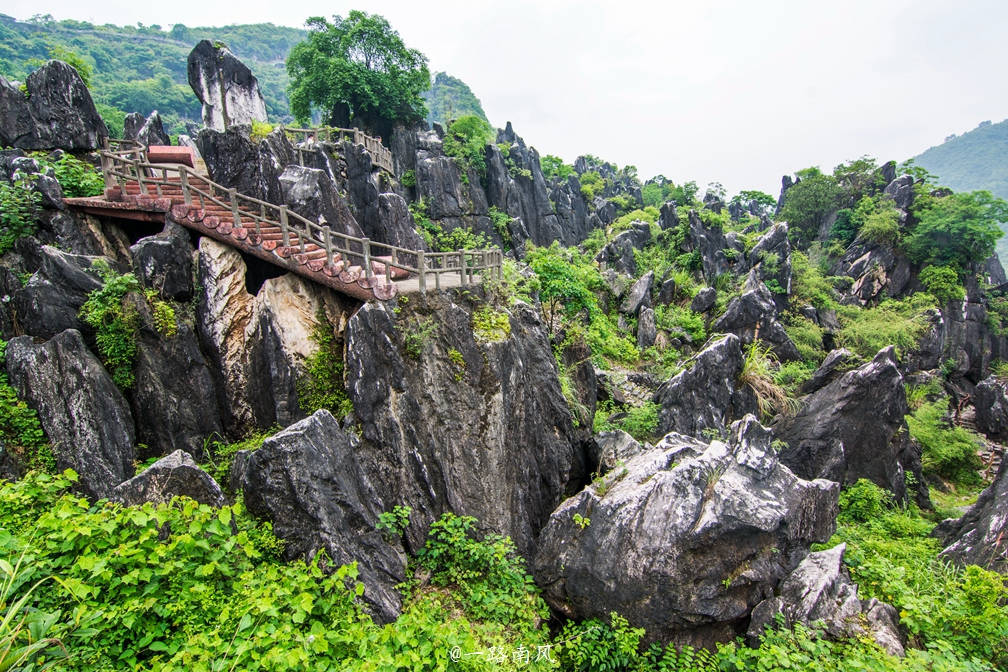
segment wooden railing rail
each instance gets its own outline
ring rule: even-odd
[[[126,183],[137,182],[142,196],[162,198],[166,187],[180,188],[185,204],[192,205],[198,203],[203,210],[209,202],[231,213],[236,227],[243,227],[242,218],[251,219],[258,235],[263,227],[280,227],[284,248],[291,248],[293,240],[303,254],[309,241],[325,250],[327,264],[333,264],[336,254],[347,261],[357,260],[368,278],[374,275],[373,261],[383,266],[386,283],[393,283],[393,268],[418,276],[420,293],[426,293],[428,276],[433,275],[436,290],[441,288],[441,275],[448,273],[459,274],[462,285],[475,284],[476,276],[502,278],[503,253],[498,249],[463,250],[452,252],[425,252],[372,241],[333,230],[326,222],[314,222],[290,210],[286,206],[273,204],[224,187],[184,165],[151,164],[135,157],[144,152],[141,145],[116,150],[102,150],[101,155],[104,179],[108,189],[118,185],[122,194],[126,194]]]
[[[369,152],[375,165],[394,175],[394,164],[391,151],[383,145],[380,139],[368,135],[356,128],[348,129],[335,127],[324,126],[316,128],[284,128],[285,132],[290,136],[295,143],[322,142],[338,142],[344,140],[348,140],[355,144],[361,145]]]

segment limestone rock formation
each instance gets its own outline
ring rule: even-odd
[[[703,287],[697,293],[691,301],[690,308],[693,312],[701,314],[708,312],[715,305],[717,294],[716,289],[712,287]]]
[[[202,470],[188,453],[181,450],[176,450],[158,461],[133,478],[122,483],[110,493],[109,499],[125,506],[139,506],[148,501],[156,505],[169,503],[174,497],[184,496],[206,505],[219,508],[228,504],[219,486],[209,474]]]
[[[222,43],[202,39],[190,53],[187,64],[188,83],[203,106],[202,114],[204,126],[210,130],[222,132],[236,125],[250,125],[254,121],[265,123],[267,119],[266,106],[256,78],[248,67],[243,63]]]
[[[774,292],[774,300],[780,310],[786,307],[788,296],[791,292],[791,248],[788,236],[788,227],[786,223],[780,223],[772,226],[757,242],[748,256],[748,267],[756,269],[760,280],[782,290],[782,293]]]
[[[777,318],[777,310],[773,296],[764,283],[758,279],[758,272],[754,269],[750,274],[743,294],[730,301],[724,314],[713,323],[712,329],[716,332],[730,332],[738,335],[746,346],[757,339],[769,346],[780,361],[800,361],[801,356],[797,348]]]
[[[399,614],[402,599],[395,586],[406,579],[406,558],[398,544],[390,544],[376,528],[381,513],[393,504],[384,502],[361,468],[358,451],[328,411],[322,410],[266,439],[261,447],[244,457],[241,485],[249,513],[272,521],[274,533],[286,542],[285,551],[287,558],[312,557],[321,549],[326,550],[334,568],[357,561],[359,577],[365,588],[363,596],[369,611],[381,622],[392,622]]]
[[[550,606],[572,619],[606,618],[613,610],[625,616],[633,627],[645,627],[652,638],[704,645],[733,639],[754,606],[773,594],[774,588],[806,556],[812,543],[828,540],[835,528],[839,488],[834,482],[800,480],[778,461],[771,446],[772,434],[750,415],[733,424],[729,443],[708,443],[671,433],[657,447],[627,460],[625,470],[607,475],[604,489],[588,487],[555,510],[541,535],[534,565],[534,576]],[[573,514],[588,520],[579,525]]]
[[[626,297],[620,307],[620,312],[627,315],[633,316],[637,314],[640,309],[650,307],[652,302],[652,293],[654,282],[654,271],[649,271],[636,281],[631,287]]]
[[[28,96],[5,80],[0,81],[0,144],[31,150],[61,149],[74,152],[91,151],[101,146],[108,134],[107,127],[96,109],[90,93],[76,70],[63,61],[50,60],[27,77],[25,83]]]
[[[239,193],[278,205],[283,204],[283,194],[278,178],[294,158],[294,150],[282,129],[277,129],[257,144],[250,138],[250,126],[233,125],[225,132],[208,128],[201,131],[196,139],[196,143],[207,167],[211,179],[227,188],[235,188]]]
[[[779,456],[782,462],[802,478],[825,478],[849,486],[863,477],[890,491],[900,500],[914,496],[920,506],[930,508],[926,486],[920,473],[920,455],[909,440],[904,417],[907,412],[906,391],[893,345],[879,352],[871,362],[845,373],[829,384],[803,399],[802,409],[794,415],[783,417],[774,428],[775,434],[789,446]],[[916,493],[907,493],[905,473],[911,471],[920,487]]]
[[[990,376],[977,385],[973,393],[972,398],[975,414],[977,429],[992,438],[997,438],[1008,432],[1008,398],[1006,398],[1005,385],[994,376]]]
[[[162,297],[183,302],[190,300],[193,293],[193,277],[192,266],[193,250],[188,231],[179,225],[168,221],[161,233],[143,238],[130,248],[133,260],[134,273],[143,287],[156,290]]]
[[[360,238],[365,236],[363,232],[338,191],[328,172],[293,164],[288,166],[279,177],[284,201],[291,210],[311,221],[318,223],[326,222],[333,231]]]
[[[140,114],[135,112],[127,115],[124,121],[123,139],[135,140],[146,146],[166,146],[171,145],[170,137],[164,129],[161,117],[156,109],[146,119]]]
[[[430,524],[446,511],[476,517],[486,529],[511,536],[520,552],[530,558],[540,530],[569,487],[579,487],[584,476],[584,457],[559,382],[556,362],[538,311],[520,303],[506,311],[510,334],[499,333],[490,341],[473,333],[473,307],[455,292],[428,296],[424,307],[411,302],[396,311],[382,303],[366,303],[349,321],[346,334],[346,382],[363,437],[358,454],[387,507],[404,503],[414,510],[405,539],[413,552],[422,547]],[[462,358],[451,358],[449,350],[456,350]]]
[[[961,565],[975,564],[1008,575],[1008,460],[1002,459],[998,472],[992,484],[982,491],[974,505],[959,519],[946,519],[933,530],[932,535],[938,538],[944,547],[940,556]]]
[[[616,235],[598,254],[595,259],[600,263],[604,263],[617,272],[627,274],[632,276],[636,274],[636,262],[633,253],[635,249],[640,250],[651,241],[650,225],[645,222],[634,222],[631,228]]]
[[[892,656],[905,655],[905,645],[899,629],[899,614],[892,606],[873,599],[862,601],[858,598],[858,588],[851,580],[843,561],[846,544],[840,544],[830,549],[811,553],[781,582],[776,595],[761,602],[752,612],[752,619],[747,633],[751,642],[768,627],[776,627],[775,614],[783,614],[785,626],[790,628],[799,623],[808,626],[821,621],[825,626],[827,634],[834,637],[871,637]]]
[[[107,497],[116,486],[133,476],[134,447],[136,443],[133,422],[127,402],[101,363],[88,349],[78,331],[66,330],[41,345],[35,345],[30,337],[14,338],[7,346],[7,366],[11,384],[20,398],[37,411],[40,423],[52,446],[58,470],[74,469],[79,477],[78,488],[91,499]]]
[[[890,246],[871,241],[859,241],[850,246],[842,258],[833,268],[832,275],[845,275],[854,279],[853,283],[844,295],[844,301],[851,304],[865,306],[886,296],[891,297],[899,296],[908,286],[911,278],[911,266],[909,261]]]

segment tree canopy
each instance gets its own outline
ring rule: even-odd
[[[827,215],[836,209],[842,192],[835,177],[823,174],[818,168],[809,168],[795,173],[801,180],[785,192],[785,201],[779,219],[789,222],[791,236],[800,246],[815,238]]]
[[[1003,235],[998,222],[1008,222],[1008,203],[985,190],[966,193],[955,193],[939,198],[925,198],[915,210],[915,214],[920,220],[906,240],[906,249],[909,258],[916,263],[955,267],[962,271],[966,270],[969,264],[982,262],[993,253],[997,240]]]
[[[354,10],[346,18],[336,15],[331,22],[322,17],[311,17],[306,23],[309,29],[308,38],[293,48],[286,62],[291,82],[289,90],[292,113],[300,123],[308,123],[314,110],[320,111],[325,122],[335,126],[349,126],[353,121],[371,133],[388,136],[395,122],[409,123],[423,119],[427,111],[422,95],[431,85],[427,59],[421,52],[407,47],[399,35],[382,16]]]

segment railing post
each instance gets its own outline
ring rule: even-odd
[[[362,239],[365,273],[367,278],[372,277],[373,273],[371,265],[371,260],[370,241],[367,237]]]
[[[331,239],[331,228],[327,225],[323,225],[323,240],[326,253],[326,262],[327,266],[331,266],[333,263],[333,251]]]
[[[464,249],[459,251],[459,260],[460,278],[461,276],[460,284],[464,286],[466,283],[465,250]]]
[[[419,290],[422,296],[426,295],[426,288],[425,253],[422,249],[417,251],[417,260],[418,272]]]
[[[237,199],[237,192],[235,188],[230,188],[228,191],[232,213],[234,226],[237,228],[241,228],[241,219],[238,208]]]
[[[280,224],[282,236],[282,242],[284,247],[289,247],[290,243],[289,235],[288,216],[287,206],[283,205],[280,208]]]
[[[191,192],[190,194],[187,174],[187,170],[185,166],[180,166],[179,171],[180,185],[183,196],[185,205],[191,205],[192,201]]]

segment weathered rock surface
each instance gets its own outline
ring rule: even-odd
[[[188,83],[203,106],[202,113],[204,126],[210,130],[222,132],[236,125],[250,125],[254,121],[267,123],[267,109],[256,78],[248,67],[243,63],[223,44],[202,39],[189,54],[187,65]]]
[[[652,293],[654,282],[654,271],[649,271],[636,281],[631,287],[626,297],[620,307],[620,311],[624,314],[632,316],[637,314],[640,309],[650,307],[652,302]]]
[[[5,80],[0,81],[0,144],[33,150],[63,149],[69,151],[91,151],[101,146],[108,133],[107,127],[96,109],[89,91],[74,68],[62,61],[50,60],[29,75],[25,80],[28,96]]]
[[[675,228],[679,225],[680,219],[675,202],[665,202],[660,209],[659,225],[663,231]]]
[[[788,226],[785,222],[772,226],[757,242],[748,256],[748,267],[756,269],[760,279],[765,283],[776,284],[783,292],[774,294],[775,301],[779,309],[786,307],[787,298],[791,291],[791,277],[792,273],[791,250],[788,234]]]
[[[803,385],[802,392],[807,395],[816,392],[832,382],[850,368],[857,358],[853,353],[846,349],[842,348],[831,351],[816,370],[811,378]]]
[[[784,416],[774,429],[775,434],[789,446],[779,455],[782,462],[803,478],[825,478],[846,485],[851,485],[863,477],[890,491],[900,500],[915,496],[919,505],[931,508],[926,487],[920,474],[920,456],[909,440],[904,417],[907,412],[906,391],[893,346],[889,346],[879,352],[871,362],[845,373],[831,383],[804,399],[802,409],[793,416]],[[921,485],[916,493],[907,493],[905,473],[909,470]]]
[[[737,378],[741,372],[743,357],[739,338],[733,334],[728,334],[710,343],[693,358],[686,369],[662,384],[654,394],[653,401],[660,406],[657,431],[661,433],[675,432],[686,435],[699,436],[706,429],[713,429],[722,432],[731,424],[732,420],[754,410],[752,396],[737,387]]]
[[[801,356],[796,346],[787,334],[782,324],[778,321],[774,297],[764,283],[758,279],[757,270],[752,270],[750,274],[743,294],[730,301],[724,314],[715,321],[712,328],[716,332],[732,333],[738,335],[744,344],[749,345],[757,338],[771,348],[780,361],[799,361]]]
[[[109,499],[125,506],[139,506],[148,501],[156,505],[168,503],[175,497],[184,496],[203,504],[218,508],[228,504],[219,486],[209,474],[202,470],[188,453],[182,450],[176,450],[152,465],[136,476],[120,484],[111,492]]]
[[[771,446],[772,435],[750,415],[732,425],[730,443],[707,443],[671,433],[655,448],[627,460],[626,471],[608,475],[603,496],[592,486],[564,502],[553,514],[542,533],[533,572],[548,604],[571,619],[606,618],[612,610],[624,615],[633,627],[646,627],[649,637],[704,645],[732,639],[755,605],[773,595],[774,588],[807,555],[810,544],[827,540],[835,529],[839,488],[834,482],[801,480],[778,462]],[[590,521],[583,527],[573,520],[574,513]]]
[[[705,313],[715,306],[717,294],[716,289],[712,287],[703,287],[696,294],[690,304],[690,308],[693,312],[701,314]]]
[[[135,276],[145,288],[155,289],[162,297],[183,302],[191,300],[193,291],[193,277],[192,266],[193,250],[188,231],[179,225],[168,221],[161,233],[143,238],[130,248]]]
[[[992,484],[982,491],[975,504],[959,519],[947,519],[937,526],[932,533],[945,547],[940,556],[961,565],[973,564],[1008,575],[1008,460],[1002,459],[998,472]]]
[[[135,439],[133,422],[127,402],[101,363],[88,349],[78,331],[66,330],[42,345],[35,345],[30,337],[14,338],[7,346],[7,366],[11,384],[20,398],[37,411],[40,423],[52,446],[58,470],[74,469],[79,477],[78,488],[91,499],[107,497],[116,486],[134,475],[133,467]]]
[[[914,178],[909,175],[903,175],[896,178],[884,188],[884,193],[889,196],[894,200],[896,207],[905,211],[908,210],[913,200],[913,190]]]
[[[613,470],[619,465],[640,454],[646,450],[651,450],[651,446],[643,446],[629,434],[622,430],[613,430],[600,433],[595,436],[595,449],[589,456],[589,468],[603,475]]]
[[[161,117],[156,109],[146,119],[140,114],[135,112],[127,115],[124,121],[123,139],[138,141],[145,146],[166,146],[171,145],[170,137],[164,129]]]
[[[415,171],[418,197],[425,199],[428,206],[428,214],[431,219],[438,220],[448,218],[474,217],[486,216],[488,209],[488,204],[475,169],[470,169],[467,174],[467,181],[463,181],[462,172],[455,160],[443,154],[440,142],[433,133],[425,134],[424,141],[418,151]]]
[[[722,231],[707,227],[696,210],[690,210],[688,217],[689,228],[682,247],[682,252],[695,252],[699,255],[703,277],[709,284],[713,284],[716,278],[729,270],[729,262],[724,253],[727,243]]]
[[[598,254],[594,259],[599,262],[607,264],[609,268],[621,273],[627,274],[632,276],[636,274],[636,264],[633,252],[637,249],[642,249],[651,239],[650,225],[645,222],[635,222],[630,229],[617,234]]]
[[[318,223],[326,222],[333,231],[361,238],[364,234],[339,193],[328,172],[293,164],[288,166],[279,177],[279,181],[284,201],[291,210],[311,221]]]
[[[238,125],[229,127],[226,133],[208,128],[201,131],[196,139],[196,143],[207,167],[211,179],[227,188],[234,188],[239,193],[278,205],[284,204],[279,177],[293,160],[294,150],[282,129],[278,128],[257,144],[252,141],[249,126]]]
[[[321,548],[327,552],[334,568],[356,561],[365,590],[363,597],[371,614],[382,622],[391,622],[399,615],[402,600],[395,586],[406,578],[406,557],[399,546],[390,544],[375,527],[384,508],[392,508],[369,481],[358,461],[359,453],[328,410],[321,410],[267,439],[260,448],[248,454],[243,465],[242,486],[245,504],[251,514],[271,520],[275,534],[286,542],[286,558],[313,557]]]
[[[14,293],[12,300],[19,321],[26,334],[47,340],[68,329],[74,329],[88,335],[94,331],[80,319],[79,312],[89,293],[103,286],[100,276],[91,266],[98,257],[70,254],[44,244],[40,249],[39,269],[29,280],[25,287]]]
[[[977,429],[991,438],[997,438],[1008,433],[1008,400],[1005,393],[1005,385],[994,376],[990,376],[977,385],[972,396]]]
[[[843,297],[843,302],[864,306],[881,299],[885,296],[894,297],[900,294],[908,287],[911,277],[911,265],[905,256],[896,253],[891,246],[869,241],[858,240],[848,248],[842,259],[833,267],[832,275],[847,275],[855,280]]]
[[[396,312],[382,303],[367,303],[348,321],[346,383],[363,436],[358,455],[387,506],[406,503],[414,512],[405,538],[411,550],[422,548],[430,524],[445,512],[475,516],[488,530],[512,536],[520,553],[531,557],[540,530],[569,487],[580,487],[585,463],[568,407],[560,389],[555,359],[537,311],[521,303],[509,309],[510,336],[489,343],[473,335],[471,306],[453,292],[434,296],[428,295],[425,308],[411,304]],[[418,329],[421,320],[435,327],[415,358],[405,352],[404,338]],[[450,348],[462,354],[463,366],[449,358]]]
[[[643,350],[655,344],[657,337],[657,333],[655,313],[653,309],[649,307],[644,307],[639,310],[637,329],[637,343],[639,348]]]
[[[846,543],[830,549],[811,553],[779,584],[778,594],[763,601],[753,610],[748,635],[752,642],[769,627],[776,627],[775,616],[783,613],[786,627],[790,628],[799,623],[808,626],[821,621],[825,626],[827,634],[833,637],[857,637],[870,636],[891,655],[903,656],[905,652],[899,626],[899,614],[892,606],[873,599],[862,602],[858,597],[858,588],[851,580],[843,561]],[[863,614],[868,627],[860,621]]]

